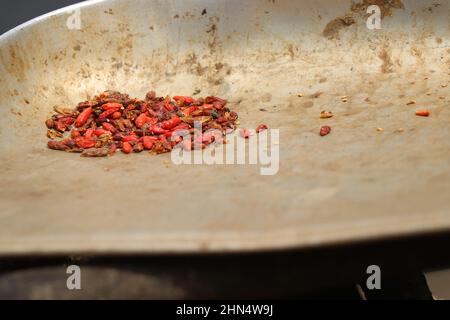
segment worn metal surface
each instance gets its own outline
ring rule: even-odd
[[[450,171],[449,104],[450,30],[448,1],[377,1],[383,12],[382,30],[367,30],[365,9],[370,0],[352,6],[351,1],[261,1],[177,1],[112,0],[89,2],[81,5],[81,30],[69,30],[66,25],[70,8],[35,20],[0,37],[0,240],[0,254],[95,253],[161,253],[260,250],[294,247],[303,247],[446,230],[450,230]],[[168,155],[152,156],[146,154],[89,160],[47,149],[44,122],[56,104],[72,105],[106,89],[118,89],[139,97],[152,88],[160,94],[191,94],[199,88],[202,95],[216,94],[228,98],[241,117],[242,126],[254,127],[262,122],[280,130],[280,172],[274,176],[260,176],[257,166],[173,166]],[[416,107],[405,104],[413,98],[419,107],[431,109],[431,118],[420,118],[413,115]],[[334,126],[332,135],[321,139],[316,132],[324,123]],[[326,121],[318,119],[320,110],[331,109],[336,116]],[[348,95],[350,100],[344,104],[339,98]]]

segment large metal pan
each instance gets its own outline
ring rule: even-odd
[[[368,28],[366,10],[371,1],[287,0],[208,1],[204,0],[107,0],[87,2],[64,9],[26,23],[0,37],[0,255],[44,254],[233,252],[306,247],[450,230],[450,98],[448,85],[450,78],[450,3],[446,1],[372,1],[380,7],[381,29]],[[255,165],[172,165],[169,155],[118,155],[105,159],[84,159],[72,154],[59,153],[47,149],[44,123],[55,105],[72,105],[106,89],[121,90],[141,97],[152,88],[160,94],[191,94],[198,88],[203,96],[213,94],[228,98],[241,117],[241,126],[254,127],[262,122],[280,130],[280,171],[274,176],[263,176]],[[331,135],[321,139],[317,132],[324,123],[334,127]],[[415,117],[415,109],[421,107],[431,110],[430,118]],[[318,115],[323,109],[334,111],[335,118],[321,121]],[[416,100],[418,105],[406,105],[411,100]]]

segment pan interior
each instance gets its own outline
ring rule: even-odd
[[[44,17],[3,35],[0,40],[0,175],[3,186],[0,191],[0,254],[60,253],[203,252],[254,250],[309,246],[442,230],[450,228],[449,117],[450,27],[449,23],[450,3],[429,1],[379,1],[382,30],[372,30],[367,27],[367,1],[340,1],[322,0],[288,1],[122,0],[89,2]],[[60,153],[46,149],[45,122],[55,105],[73,105],[107,89],[123,91],[142,98],[148,90],[155,90],[160,95],[190,95],[201,89],[200,96],[215,95],[228,99],[231,107],[239,113],[242,127],[254,128],[262,123],[280,131],[280,143],[272,146],[272,152],[280,151],[280,165],[277,175],[262,176],[258,165],[173,165],[169,155],[118,155],[104,159],[83,159],[73,154]],[[321,138],[318,133],[321,125],[331,125],[332,134]],[[415,117],[415,109],[430,109],[430,118]],[[332,111],[335,116],[328,120],[318,119],[322,110]],[[411,100],[416,100],[416,105],[406,105]]]

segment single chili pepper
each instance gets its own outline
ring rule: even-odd
[[[123,142],[130,142],[134,141],[134,142],[139,140],[139,138],[135,135],[127,135],[129,136],[124,136],[122,139]]]
[[[264,124],[259,125],[256,129],[256,133],[259,133],[268,129],[268,126]]]
[[[62,132],[66,131],[67,127],[65,123],[63,121],[59,120],[55,122],[55,129],[61,132]]]
[[[116,113],[115,111],[112,115],[112,119],[116,120],[121,118],[122,117],[122,113],[118,111]]]
[[[148,117],[147,116],[145,113],[141,113],[135,120],[136,127],[140,129],[146,122]]]
[[[167,133],[167,130],[163,129],[160,125],[153,125],[150,130],[153,134],[159,135],[162,134]]]
[[[144,137],[145,139],[146,137],[147,141],[151,141],[154,142],[159,140],[159,137],[155,136],[144,136],[140,138],[139,141],[142,142],[144,141]]]
[[[320,136],[324,136],[328,135],[331,131],[331,127],[329,126],[322,126],[320,130]]]
[[[429,117],[430,113],[428,110],[418,110],[417,112],[416,110],[416,115],[418,116],[425,117]]]
[[[83,110],[84,111],[80,113],[76,120],[75,125],[76,127],[80,127],[84,125],[93,112],[93,111],[92,107],[88,107],[87,109]]]
[[[88,139],[92,139],[93,134],[94,136],[94,131],[96,130],[92,129],[87,129],[84,135],[84,138]]]
[[[66,138],[61,141],[61,142],[66,145],[70,147],[75,147],[75,143],[74,143],[73,139],[69,138]]]
[[[80,148],[85,149],[94,148],[96,144],[96,142],[89,139],[87,139],[84,137],[80,137],[75,139],[74,140],[75,144]]]
[[[68,146],[62,142],[54,141],[48,141],[48,148],[55,150],[62,151],[67,151],[71,148]]]
[[[53,119],[47,119],[49,120],[45,120],[47,121],[45,122],[48,129],[53,129],[55,125],[55,123]]]
[[[114,110],[120,109],[124,106],[123,105],[119,103],[107,103],[103,105],[101,106],[103,107],[101,107],[104,111],[112,109],[116,109]]]
[[[137,142],[133,147],[133,152],[138,153],[142,152],[145,149],[143,144],[139,142]]]
[[[130,154],[132,151],[132,147],[129,142],[124,142],[122,145],[122,152],[126,154]]]
[[[181,119],[180,118],[176,116],[169,120],[162,122],[161,127],[166,130],[170,130],[170,129],[174,128],[181,123]]]
[[[82,110],[90,107],[91,108],[96,107],[99,103],[96,101],[84,101],[86,102],[82,102],[78,104],[77,109],[81,111]]]
[[[81,154],[81,157],[105,157],[109,155],[110,153],[110,149],[103,147],[101,148],[88,149],[84,150]]]
[[[94,131],[94,135],[98,136],[107,135],[112,135],[111,131],[106,130],[102,129],[97,129]]]
[[[189,107],[185,109],[182,111],[185,116],[187,116],[192,115],[190,114],[198,109],[198,107],[194,106],[190,106],[192,107]]]
[[[112,115],[116,112],[118,112],[119,109],[115,108],[116,109],[110,108],[112,109],[109,109],[100,114],[98,118],[99,120],[103,120],[106,119]]]
[[[153,143],[154,145],[155,140],[151,139],[153,137],[148,136],[144,136],[142,139],[144,148],[147,150],[151,150],[153,147]]]
[[[117,129],[111,124],[107,122],[106,122],[102,124],[103,128],[108,131],[112,133],[116,133],[117,131]]]
[[[174,100],[177,102],[183,102],[185,104],[190,104],[194,102],[194,99],[192,97],[184,96],[174,96],[173,99]]]

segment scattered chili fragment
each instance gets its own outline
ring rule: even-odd
[[[322,119],[326,119],[331,118],[334,116],[332,112],[330,111],[322,111],[320,115],[321,120]]]
[[[259,125],[256,129],[256,133],[259,133],[268,129],[268,126],[264,124]]]
[[[430,113],[428,110],[417,110],[415,114],[418,116],[425,117],[429,117]]]
[[[320,136],[325,136],[329,134],[330,134],[331,130],[331,127],[329,126],[322,126],[320,130]]]

